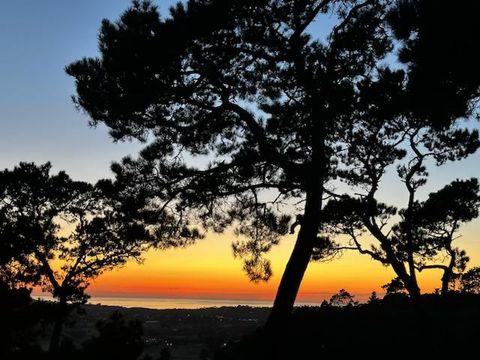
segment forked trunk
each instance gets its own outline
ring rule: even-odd
[[[410,277],[406,280],[404,280],[404,284],[409,294],[411,299],[415,302],[419,300],[421,295],[421,293],[416,277]]]
[[[405,287],[412,300],[415,302],[420,298],[421,292],[417,280],[416,276],[411,276],[407,270],[403,261],[397,259],[395,252],[388,238],[384,236],[378,228],[371,225],[367,226],[367,227],[374,236],[379,239],[382,245],[382,248],[386,255],[388,262],[392,267],[395,273],[400,279]],[[364,222],[368,224],[368,221]]]

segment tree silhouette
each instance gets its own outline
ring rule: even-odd
[[[432,133],[417,129],[412,133],[406,130],[409,145],[413,151],[406,165],[399,165],[398,170],[399,177],[404,183],[407,190],[407,208],[399,210],[376,201],[380,181],[386,169],[384,155],[387,151],[392,152],[397,144],[385,146],[384,137],[378,135],[377,139],[382,148],[377,147],[376,157],[362,150],[361,146],[355,146],[349,157],[356,168],[349,176],[348,180],[356,185],[362,184],[366,192],[359,197],[341,196],[328,202],[324,210],[327,215],[325,231],[331,234],[347,234],[350,238],[349,245],[361,253],[366,254],[385,265],[391,265],[398,278],[394,281],[403,284],[413,298],[421,295],[415,272],[430,269],[443,269],[442,284],[442,292],[447,293],[455,275],[464,271],[468,258],[463,250],[456,248],[452,245],[460,226],[478,217],[478,208],[480,204],[478,179],[457,180],[436,192],[431,193],[426,201],[417,200],[417,191],[427,180],[426,161],[430,157],[436,161],[437,165],[443,165],[446,161],[462,159],[475,151],[479,147],[478,132],[465,129],[454,129]],[[367,231],[381,246],[372,245],[369,250],[362,243],[362,235]],[[448,258],[449,262],[434,262]],[[376,151],[370,142],[369,149]],[[394,219],[398,214],[400,221]]]
[[[24,243],[13,241],[14,236],[13,232],[14,230],[9,223],[8,209],[3,203],[0,207],[0,282],[10,289],[18,289],[25,288],[26,284],[37,285],[40,279],[36,271],[28,266],[28,261],[26,258]]]
[[[287,233],[291,214],[299,214],[290,231],[299,228],[294,249],[282,277],[267,326],[274,329],[290,315],[304,273],[313,255],[318,259],[331,254],[328,238],[318,236],[324,218],[323,199],[332,180],[343,173],[346,158],[343,153],[355,134],[364,133],[375,126],[388,134],[397,133],[398,117],[408,115],[410,121],[442,128],[456,118],[470,113],[469,101],[477,96],[476,82],[479,71],[473,63],[479,56],[462,43],[458,50],[473,57],[468,68],[475,75],[467,87],[461,73],[450,77],[450,69],[459,62],[445,63],[431,92],[464,89],[456,107],[443,107],[440,122],[431,108],[433,100],[420,108],[414,101],[429,78],[428,67],[438,59],[430,59],[424,49],[429,46],[430,26],[438,27],[433,9],[416,6],[417,2],[309,0],[288,1],[190,0],[171,9],[170,17],[161,19],[155,6],[147,1],[137,1],[115,22],[103,21],[99,39],[100,57],[83,59],[68,66],[66,72],[75,78],[77,93],[73,100],[91,117],[91,124],[106,123],[114,140],[133,138],[150,142],[137,159],[127,158],[113,168],[119,180],[132,188],[150,192],[152,201],[190,232],[189,225],[201,222],[204,228],[221,231],[232,224],[243,238],[234,244],[234,253],[246,259],[244,268],[254,281],[265,280],[271,276],[270,262],[262,256]],[[315,21],[324,21],[328,15],[337,20],[324,39],[311,37],[309,30]],[[388,66],[385,60],[395,55],[397,43],[405,69]],[[387,164],[394,162],[401,154],[394,150],[383,160]],[[456,12],[456,21],[461,21],[464,13]],[[400,140],[392,136],[390,140],[394,143]],[[434,45],[444,49],[436,40]]]
[[[83,344],[82,353],[82,358],[95,359],[101,360],[106,359],[131,360],[139,359],[143,351],[143,330],[140,321],[136,320],[126,321],[120,313],[114,312],[107,321],[99,321],[96,325],[98,335],[89,340]]]
[[[455,181],[436,192],[429,195],[427,200],[416,205],[414,212],[414,227],[418,244],[416,248],[417,261],[416,266],[419,270],[432,269],[441,269],[443,273],[441,290],[442,294],[447,294],[455,278],[464,272],[469,259],[464,251],[453,246],[457,231],[461,225],[478,217],[480,204],[480,190],[477,178],[464,181]],[[447,259],[446,264],[437,264],[427,263],[428,259],[434,258]]]
[[[42,314],[32,306],[32,300],[30,296],[31,290],[24,288],[10,288],[8,284],[0,281],[0,318],[2,319],[0,329],[0,358],[7,359],[17,357],[29,352],[39,352],[35,343],[39,334],[38,324],[42,319]]]
[[[456,6],[448,6],[444,3],[433,0],[398,0],[389,14],[388,19],[395,36],[400,42],[399,61],[408,67],[409,81],[407,87],[409,94],[409,107],[412,115],[418,119],[425,119],[438,128],[447,125],[453,120],[460,118],[468,118],[475,109],[475,101],[480,94],[480,69],[478,65],[480,45],[478,41],[479,34],[477,25],[478,21],[477,15],[480,10],[480,4],[474,1],[462,0],[456,2]]]
[[[480,294],[480,267],[475,267],[465,272],[460,275],[460,291],[464,293]]]
[[[339,292],[333,295],[332,296],[329,301],[329,305],[336,307],[350,307],[358,305],[358,301],[355,300],[353,295],[352,295],[347,291],[344,289],[340,289]]]
[[[5,170],[0,173],[0,211],[3,217],[0,229],[0,243],[16,251],[5,266],[13,280],[18,278],[30,285],[40,285],[58,299],[57,317],[51,338],[50,351],[54,352],[58,349],[63,323],[69,311],[68,303],[84,303],[88,297],[85,292],[90,280],[105,271],[124,264],[129,259],[139,259],[143,246],[143,240],[147,240],[149,236],[144,224],[136,223],[132,217],[126,217],[126,212],[135,210],[125,198],[118,202],[118,192],[113,190],[109,181],[101,181],[95,186],[82,182],[71,180],[63,171],[55,175],[50,174],[51,167],[49,163],[40,166],[30,163],[21,163],[12,170]],[[28,274],[36,274],[33,278],[25,276],[24,268]],[[113,192],[117,198],[108,195]]]
[[[379,298],[377,293],[374,290],[369,297],[366,303],[371,305],[380,303],[381,299]]]
[[[395,277],[389,282],[381,286],[386,291],[386,295],[403,294],[407,293],[406,292],[405,286],[403,282],[399,277]]]

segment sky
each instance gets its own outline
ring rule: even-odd
[[[12,1],[0,0],[0,169],[12,167],[20,161],[52,162],[54,171],[65,170],[76,180],[92,181],[111,176],[109,168],[111,163],[129,154],[135,154],[142,147],[137,143],[113,143],[105,127],[90,128],[86,115],[76,109],[71,100],[74,91],[73,80],[64,73],[64,67],[80,57],[97,55],[97,36],[101,20],[105,18],[113,20],[128,6],[130,0],[18,0]],[[143,264],[130,263],[121,269],[106,273],[92,283],[88,292],[94,296],[148,296],[272,300],[282,272],[294,243],[294,237],[288,236],[270,254],[274,275],[268,283],[252,284],[243,273],[241,261],[233,258],[231,248],[234,235],[229,232],[221,235],[209,235],[197,244],[188,248],[162,251],[152,251],[146,254]],[[351,253],[329,263],[311,264],[306,274],[299,296],[299,301],[318,302],[343,288],[364,299],[372,291],[381,291],[380,286],[394,277],[392,272],[364,256]],[[433,170],[428,184],[423,190],[423,196],[457,178],[480,177],[480,153],[464,161]],[[458,244],[466,249],[472,258],[472,264],[480,264],[480,221],[475,221],[464,228]],[[384,199],[400,207],[405,200],[405,194],[400,183],[389,175],[381,191]],[[438,286],[438,274],[433,271],[420,277],[426,291]],[[170,0],[157,0],[162,15],[175,2]],[[317,23],[311,29],[318,36],[327,24]]]

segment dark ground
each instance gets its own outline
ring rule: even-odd
[[[393,359],[399,358],[422,359],[447,359],[478,358],[480,351],[480,296],[472,294],[452,294],[444,297],[433,295],[423,295],[419,303],[414,306],[406,296],[390,296],[374,303],[340,308],[329,306],[296,308],[291,324],[282,332],[270,339],[260,330],[245,336],[242,341],[223,348],[217,354],[216,360],[271,359]]]
[[[144,332],[145,353],[157,358],[163,348],[169,348],[173,360],[188,360],[193,359],[198,360],[202,351],[212,356],[216,350],[223,347],[228,341],[240,339],[242,335],[252,332],[263,324],[269,312],[269,308],[256,308],[243,306],[211,308],[192,310],[176,309],[160,310],[140,308],[127,308],[111,306],[93,305],[85,305],[83,314],[72,313],[70,324],[65,329],[65,335],[73,339],[75,343],[81,343],[96,334],[95,323],[99,320],[108,318],[113,312],[117,311],[123,315],[126,320],[137,319],[142,323]]]
[[[337,307],[327,304],[320,307],[296,307],[292,321],[273,335],[266,336],[262,329],[269,312],[269,308],[233,307],[210,308],[194,310],[160,310],[92,305],[83,306],[80,313],[74,312],[64,330],[64,334],[70,339],[75,348],[79,348],[86,340],[99,335],[94,325],[100,320],[106,320],[116,311],[127,320],[138,320],[143,328],[143,336],[139,341],[143,344],[144,352],[140,359],[147,355],[157,360],[165,347],[171,354],[171,360],[201,360],[312,359],[343,359],[352,358],[383,359],[410,358],[414,359],[477,358],[480,351],[480,295],[466,294],[453,294],[446,296],[424,295],[416,306],[404,295],[394,295],[366,304]],[[122,360],[117,357],[109,357],[112,348],[123,349],[122,345],[115,339],[112,346],[110,342],[100,359]],[[6,313],[0,318],[2,322],[10,316],[11,324],[22,323],[14,312]],[[12,339],[23,345],[28,341],[29,333],[19,329],[15,332],[24,338]],[[41,337],[44,350],[47,344],[49,330],[48,325]],[[32,320],[32,314],[40,313],[27,307],[24,318]],[[4,337],[13,332],[10,326],[3,326],[4,330],[8,330]],[[44,303],[42,310],[49,309]],[[87,355],[88,360],[97,360]],[[14,360],[22,360],[15,356]]]

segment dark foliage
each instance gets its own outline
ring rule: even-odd
[[[139,359],[143,351],[143,331],[140,321],[126,321],[120,313],[114,312],[107,321],[99,321],[96,326],[99,336],[95,336],[84,344],[81,352],[82,358],[94,360],[114,359],[123,360],[134,360]]]
[[[72,180],[63,171],[55,175],[50,174],[50,163],[38,166],[32,163],[20,163],[16,168],[0,172],[0,245],[8,250],[3,256],[0,266],[0,277],[13,288],[26,285],[39,285],[58,299],[57,320],[52,332],[51,351],[57,349],[60,343],[62,325],[70,310],[69,303],[84,303],[88,297],[85,292],[90,280],[107,270],[125,264],[128,259],[139,259],[145,243],[149,238],[151,230],[146,227],[147,222],[142,217],[142,222],[136,221],[138,216],[144,216],[143,208],[135,205],[144,203],[140,199],[117,192],[109,181],[101,181],[95,186],[82,182]]]
[[[463,273],[459,277],[459,290],[463,293],[467,293],[480,294],[480,267],[475,267]]]
[[[115,23],[104,19],[99,36],[100,57],[81,59],[65,69],[75,80],[77,93],[73,101],[90,116],[91,124],[106,124],[115,140],[135,138],[149,143],[137,159],[127,158],[113,167],[119,184],[130,191],[149,194],[149,202],[162,211],[164,219],[173,219],[176,226],[170,228],[172,243],[194,242],[200,232],[193,223],[218,232],[232,225],[242,238],[234,244],[234,254],[245,259],[244,268],[253,281],[267,280],[271,275],[270,262],[263,257],[288,231],[291,214],[299,214],[291,230],[299,229],[296,244],[281,281],[271,319],[283,320],[290,315],[301,280],[310,260],[330,259],[332,242],[321,234],[323,199],[339,177],[357,184],[364,182],[367,175],[374,175],[377,183],[385,168],[405,156],[405,151],[396,147],[408,137],[421,142],[429,149],[438,149],[456,131],[449,128],[457,118],[472,116],[478,91],[476,39],[479,32],[472,15],[477,6],[465,0],[445,21],[448,11],[438,2],[405,1],[279,0],[191,0],[172,8],[168,17],[162,18],[151,1],[134,1]],[[308,27],[328,16],[337,20],[324,39],[312,38]],[[354,161],[357,151],[370,154],[376,163],[373,169],[368,162]],[[458,158],[477,149],[467,146],[453,149],[448,156]],[[478,134],[458,130],[456,136],[478,141]],[[416,291],[414,278],[405,285]],[[436,36],[438,30],[449,40]],[[420,128],[424,137],[416,138]]]
[[[449,124],[451,120],[470,116],[479,95],[480,68],[478,66],[480,59],[480,51],[478,21],[478,14],[480,10],[480,4],[476,1],[463,0],[455,2],[455,7],[443,1],[429,0],[400,0],[394,10],[389,15],[389,20],[394,30],[396,36],[401,42],[399,57],[400,61],[408,67],[409,79],[408,87],[413,115],[420,119],[424,119],[432,123],[438,128]]]
[[[84,290],[88,285],[88,281],[104,271],[125,263],[128,258],[140,257],[141,241],[149,236],[144,227],[126,219],[124,205],[108,194],[108,185],[103,181],[96,186],[72,180],[63,171],[56,175],[50,175],[51,165],[47,163],[40,166],[30,163],[21,163],[12,170],[5,170],[0,173],[0,209],[3,219],[0,229],[0,244],[10,249],[9,259],[0,266],[3,274],[13,277],[7,280],[13,285],[20,281],[32,285],[41,285],[56,297],[69,301],[84,301]],[[56,269],[52,264],[55,259],[61,264]]]
[[[39,351],[38,346],[35,342],[40,331],[39,324],[43,317],[38,310],[38,306],[36,307],[32,305],[32,300],[30,296],[30,290],[25,288],[15,289],[9,288],[7,284],[0,282],[0,357],[3,359],[10,359],[15,358]]]
[[[272,359],[346,358],[380,358],[385,356],[394,357],[394,353],[404,357],[409,355],[444,358],[448,356],[468,356],[476,351],[477,330],[480,319],[480,298],[475,295],[450,294],[445,297],[424,294],[421,299],[421,312],[414,308],[406,295],[387,295],[383,300],[354,307],[343,307],[299,308],[294,312],[287,335],[288,341],[284,347],[279,346],[267,347],[264,332],[260,331],[247,335],[239,342],[230,344],[216,354],[215,360]]]
[[[351,182],[364,187],[366,192],[355,198],[347,195],[337,196],[328,202],[324,209],[325,233],[332,235],[345,234],[349,236],[348,244],[336,245],[341,249],[354,249],[385,265],[391,266],[398,277],[390,284],[396,289],[400,283],[414,298],[420,294],[416,273],[430,269],[442,270],[441,287],[442,294],[454,289],[456,279],[465,271],[469,259],[465,251],[456,247],[454,242],[457,238],[460,227],[479,216],[480,196],[478,179],[456,180],[437,191],[429,194],[427,199],[423,201],[417,200],[417,193],[420,187],[426,183],[428,176],[424,163],[428,157],[434,157],[440,165],[452,156],[451,160],[467,156],[478,147],[478,134],[472,132],[472,137],[450,137],[449,142],[436,150],[418,149],[420,141],[414,140],[418,133],[409,141],[414,155],[407,165],[398,167],[398,174],[407,187],[407,207],[399,210],[391,206],[376,201],[376,194],[379,188],[379,183],[384,172],[381,159],[376,160],[366,155],[356,158],[360,161],[368,161],[365,172],[359,171],[357,177],[350,178]],[[372,241],[364,237],[365,233],[371,235],[379,243],[373,243],[369,248],[363,244]]]
[[[353,295],[352,295],[347,291],[344,289],[340,289],[339,292],[333,295],[332,296],[329,301],[329,305],[335,307],[349,307],[358,305],[358,301],[355,300]]]

